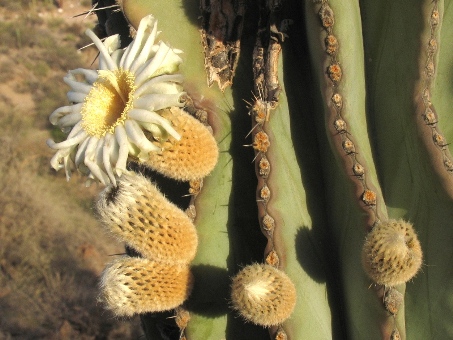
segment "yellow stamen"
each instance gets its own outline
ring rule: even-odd
[[[132,108],[133,96],[135,89],[135,75],[128,70],[118,69],[113,71],[105,70],[98,71],[99,77],[88,94],[81,109],[82,119],[82,125],[85,131],[91,136],[101,137],[108,133],[113,133],[116,126],[123,124],[127,117],[128,111]]]

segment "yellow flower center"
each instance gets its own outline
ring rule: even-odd
[[[98,70],[99,78],[93,85],[85,100],[81,110],[82,120],[82,126],[88,135],[100,138],[107,133],[113,133],[117,125],[123,124],[127,117],[128,111],[132,108],[133,94],[136,88],[134,84],[135,80],[134,74],[129,71],[120,68],[112,71],[108,70]]]

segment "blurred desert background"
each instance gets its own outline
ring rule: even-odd
[[[137,339],[143,337],[138,319],[118,320],[105,310],[98,300],[98,288],[99,276],[107,262],[116,254],[125,252],[123,246],[104,232],[94,216],[93,206],[95,197],[102,187],[95,184],[86,189],[84,179],[76,174],[67,182],[63,170],[56,172],[50,168],[49,162],[54,152],[47,147],[45,142],[49,137],[61,142],[63,135],[49,123],[48,116],[54,109],[67,104],[66,94],[68,88],[62,79],[68,70],[80,67],[89,68],[96,56],[95,48],[79,49],[91,42],[84,34],[85,28],[93,28],[97,20],[96,15],[73,17],[90,9],[91,0],[63,0],[61,10],[53,0],[0,0],[0,339]]]

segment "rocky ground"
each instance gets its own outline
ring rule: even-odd
[[[98,299],[99,276],[107,262],[116,254],[124,252],[124,248],[104,232],[94,217],[93,202],[101,186],[85,187],[83,178],[75,174],[68,183],[63,171],[57,172],[50,168],[49,162],[53,152],[45,144],[47,138],[62,139],[62,134],[48,123],[48,116],[53,110],[67,104],[66,93],[67,87],[61,79],[67,71],[79,67],[89,68],[96,55],[95,49],[77,50],[90,42],[83,33],[87,27],[94,27],[96,16],[72,18],[77,14],[87,11],[90,7],[90,1],[63,0],[60,10],[53,1],[40,0],[0,0],[0,339],[137,339],[143,334],[137,318],[130,320],[118,320],[105,311]]]

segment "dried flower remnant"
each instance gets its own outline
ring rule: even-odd
[[[182,60],[178,55],[179,51],[171,48],[162,42],[155,44],[157,33],[157,21],[150,15],[142,19],[133,42],[125,49],[121,49],[118,35],[110,36],[103,42],[90,30],[85,31],[99,50],[99,70],[79,69],[70,71],[64,80],[71,87],[68,98],[72,105],[58,108],[50,116],[50,122],[69,133],[65,141],[57,143],[49,139],[46,144],[57,151],[51,161],[52,167],[57,170],[64,167],[68,180],[72,170],[77,169],[91,180],[96,180],[106,185],[110,183],[116,184],[117,177],[126,172],[126,163],[129,155],[145,161],[151,153],[162,149],[152,141],[164,141],[170,136],[179,141],[181,136],[170,123],[157,112],[164,108],[183,105],[181,98],[185,95],[181,87],[182,78],[181,74],[175,74]]]

